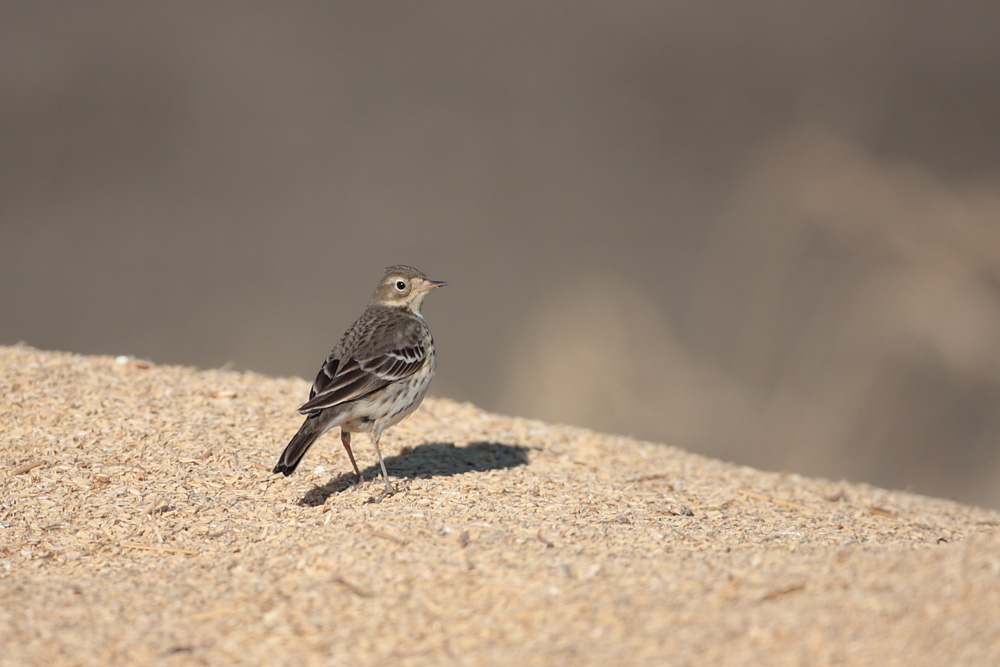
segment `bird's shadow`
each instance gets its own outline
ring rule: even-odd
[[[400,455],[385,457],[384,461],[390,476],[410,479],[452,476],[465,473],[511,468],[527,464],[529,447],[502,443],[474,442],[462,447],[449,443],[429,443],[406,449]],[[322,485],[315,487],[306,493],[300,501],[300,505],[316,506],[324,504],[329,497],[353,487],[357,481],[352,470],[341,474]],[[381,469],[376,464],[362,470],[365,479],[370,480],[381,476]]]

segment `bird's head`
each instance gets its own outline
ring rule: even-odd
[[[394,265],[386,269],[372,298],[373,304],[391,307],[406,308],[419,315],[422,303],[428,292],[433,289],[447,284],[443,281],[430,280],[425,274],[414,268],[403,265]]]

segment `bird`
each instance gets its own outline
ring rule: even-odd
[[[415,268],[403,265],[394,265],[386,268],[365,311],[346,331],[324,361],[311,388],[308,400],[297,409],[306,418],[286,446],[273,470],[274,474],[292,475],[315,440],[339,425],[342,443],[351,461],[358,485],[364,481],[351,448],[351,433],[369,433],[376,452],[385,489],[378,500],[398,492],[389,481],[379,444],[382,433],[414,412],[423,400],[436,369],[436,352],[433,338],[421,312],[423,301],[431,290],[446,285],[444,281],[432,280]]]

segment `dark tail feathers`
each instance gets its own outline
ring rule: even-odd
[[[320,419],[309,417],[304,422],[285,448],[272,472],[277,473],[283,473],[286,477],[293,473],[311,446],[323,432]]]

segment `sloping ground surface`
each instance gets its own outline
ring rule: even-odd
[[[761,472],[693,455],[676,448],[482,412],[471,405],[434,398],[383,438],[388,468],[403,492],[374,504],[380,484],[352,485],[349,462],[334,434],[324,437],[290,479],[269,474],[278,454],[299,423],[295,408],[307,393],[306,381],[47,352],[21,346],[0,348],[0,664],[651,664],[1000,664],[1000,516],[996,512],[869,486]],[[374,452],[363,435],[354,450],[368,477],[376,474]]]

